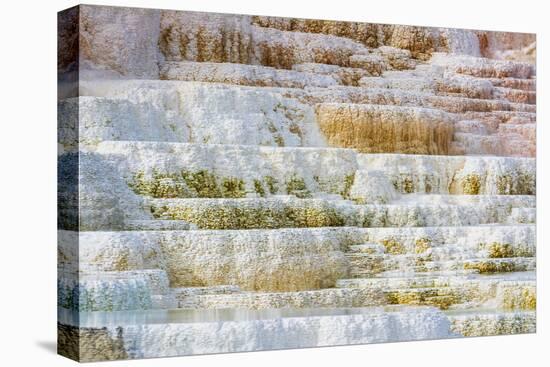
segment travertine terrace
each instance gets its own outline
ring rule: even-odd
[[[536,331],[535,154],[536,104],[535,35],[423,27],[90,6],[81,6],[59,13],[59,234],[58,257],[59,351],[66,356],[85,361],[508,334]]]

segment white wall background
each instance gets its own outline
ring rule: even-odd
[[[56,11],[75,5],[76,1],[51,0],[47,1],[5,1],[0,14],[0,57],[1,69],[0,92],[2,96],[0,111],[0,194],[0,364],[6,366],[22,365],[67,366],[74,363],[55,354],[56,326],[56,20]],[[548,42],[550,38],[548,14],[543,1],[528,0],[500,1],[465,0],[443,1],[372,0],[368,1],[337,0],[332,2],[287,0],[264,1],[256,0],[189,0],[183,1],[171,0],[93,1],[98,4],[299,17],[512,31],[536,32],[538,52],[538,263],[538,335],[528,335],[312,349],[216,355],[121,362],[106,362],[102,366],[263,366],[391,366],[395,365],[420,366],[536,366],[546,364],[544,356],[548,354],[549,318],[550,314],[548,290],[550,227],[548,221],[550,190],[548,164],[550,140],[547,99],[545,95],[548,85]]]

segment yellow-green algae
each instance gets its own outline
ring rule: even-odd
[[[389,238],[387,239],[381,240],[380,242],[385,248],[385,252],[389,254],[396,255],[403,254],[407,253],[404,245],[393,238]]]
[[[401,175],[401,177],[393,180],[392,179],[392,183],[395,189],[395,190],[399,191],[403,193],[414,193],[415,188],[414,183],[411,177],[405,175]]]
[[[476,316],[464,318],[458,317],[450,317],[451,321],[451,327],[452,331],[467,337],[472,336],[479,336],[502,335],[516,334],[533,333],[536,329],[536,317],[535,313],[524,314],[518,313],[507,313],[495,318],[490,315],[485,315],[481,314]]]
[[[430,249],[431,249],[431,239],[424,237],[416,240],[414,250],[416,254],[422,254],[426,252]]]
[[[200,170],[196,172],[184,171],[181,172],[181,175],[186,184],[196,192],[197,197],[209,198],[215,198],[222,197],[220,188],[215,175],[212,174],[205,170]]]
[[[271,176],[266,176],[265,175],[264,180],[269,190],[270,194],[276,194],[278,191],[278,180]]]
[[[220,204],[202,208],[182,203],[180,205],[152,207],[153,217],[166,219],[183,220],[194,224],[203,229],[257,229],[264,228],[309,227],[328,227],[343,226],[345,222],[343,217],[339,215],[335,209],[327,206],[323,207],[294,206],[288,205],[277,207],[260,206],[251,208]]]
[[[439,288],[422,288],[404,289],[388,291],[385,293],[389,304],[423,305],[435,306],[444,310],[448,309],[451,305],[460,303],[460,297],[454,289],[445,287]]]
[[[461,184],[462,186],[462,190],[464,194],[473,195],[477,195],[480,193],[481,183],[481,179],[479,175],[475,174],[469,174],[462,180]]]
[[[283,136],[279,134],[275,134],[277,135],[274,135],[274,140],[277,145],[277,146],[281,147],[285,146],[285,142]]]
[[[221,196],[227,198],[238,198],[243,197],[247,194],[244,189],[244,180],[232,177],[230,178],[224,178],[222,185],[222,191]]]
[[[184,197],[191,195],[184,182],[181,181],[179,175],[172,173],[161,173],[154,170],[151,178],[147,178],[142,170],[138,172],[133,176],[131,183],[130,181],[129,186],[135,193],[141,195],[151,196],[156,198],[165,197],[169,198]]]
[[[535,177],[531,174],[520,172],[514,178],[510,175],[501,175],[497,177],[497,191],[499,194],[518,195],[536,195],[536,190]]]
[[[516,288],[512,287],[508,287],[503,290],[501,305],[505,309],[513,309],[532,310],[536,310],[536,291],[535,287],[524,287]]]
[[[179,173],[171,173],[159,172],[154,169],[150,178],[148,178],[143,171],[138,171],[129,183],[129,186],[136,194],[150,196],[154,198],[190,198],[194,197],[205,198],[241,198],[246,196],[245,186],[243,180],[235,177],[219,177],[212,173],[206,170],[190,171],[184,170]]]
[[[292,194],[299,198],[306,198],[311,197],[311,193],[307,188],[304,179],[296,175],[292,175],[286,182],[286,189],[288,194]]]
[[[112,265],[108,267],[108,270],[117,271],[126,271],[131,270],[129,259],[130,259],[130,253],[129,249],[119,250],[115,257],[110,254],[106,254],[102,252],[95,256],[91,262],[93,264],[102,265],[100,266],[105,267],[109,263]]]
[[[407,193],[413,193],[414,191],[414,187],[413,182],[409,177],[405,177],[402,182],[402,187],[404,192]]]
[[[351,173],[353,174],[349,174],[344,177],[344,187],[340,194],[343,198],[348,199],[350,198],[350,194],[351,188],[353,185],[355,178],[355,172]]]
[[[468,262],[463,265],[464,270],[476,270],[480,273],[487,273],[508,272],[521,271],[526,269],[518,268],[513,262],[500,262],[488,260],[483,260],[479,261],[473,262]]]
[[[255,193],[261,197],[265,197],[269,194],[274,195],[281,193],[295,196],[299,198],[312,198],[312,193],[307,186],[304,178],[294,173],[285,180],[282,192],[280,192],[279,181],[272,176],[268,175],[246,181],[242,178],[227,176],[220,176],[204,169],[195,171],[185,170],[178,172],[162,172],[154,169],[149,176],[143,171],[139,171],[134,174],[128,185],[136,194],[158,198],[244,198],[249,193]],[[317,184],[317,190],[329,193],[338,194],[347,199],[354,181],[355,172],[340,178],[321,178],[317,176],[313,177]]]
[[[265,197],[266,195],[265,190],[261,181],[257,179],[255,179],[253,180],[255,192],[262,197]]]
[[[526,246],[513,246],[508,243],[493,242],[489,243],[479,243],[479,248],[487,250],[489,258],[500,258],[523,257],[530,257],[534,256],[534,251]]]

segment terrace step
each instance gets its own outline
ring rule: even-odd
[[[532,205],[528,197],[515,203],[507,198],[491,201],[491,198],[458,204],[432,203],[421,203],[415,204],[411,202],[386,204],[367,204],[359,205],[342,200],[316,199],[303,199],[290,196],[275,197],[267,198],[216,199],[212,198],[196,199],[149,199],[152,215],[156,218],[182,220],[195,225],[200,229],[240,229],[326,227],[390,227],[457,226],[504,223],[511,221],[512,208]]]
[[[517,311],[507,312],[482,309],[478,311],[457,312],[453,311],[445,313],[451,322],[451,330],[464,336],[487,336],[532,333],[536,333],[536,311]]]
[[[129,184],[141,185],[145,191],[149,186],[174,186],[174,175],[187,186],[201,184],[197,180],[213,179],[218,181],[216,189],[220,197],[226,189],[222,186],[225,179],[230,187],[235,186],[235,195],[250,194],[264,196],[295,192],[303,196],[317,192],[321,192],[346,195],[351,190],[357,170],[378,171],[402,192],[421,192],[447,194],[534,194],[535,160],[527,158],[489,157],[470,156],[466,157],[430,156],[399,154],[360,154],[350,149],[279,147],[266,147],[239,145],[206,145],[198,144],[107,141],[100,144],[96,151],[99,159],[116,160],[119,174],[127,179]],[[334,168],[328,172],[320,168],[325,162]],[[182,172],[192,176],[185,181]],[[220,157],[216,161],[206,158],[211,156]],[[166,187],[166,191],[178,188]]]
[[[412,276],[418,272],[424,273],[459,270],[463,269],[476,271],[482,274],[489,274],[511,272],[531,271],[535,269],[536,260],[533,258],[511,258],[507,259],[499,258],[460,260],[447,260],[431,261],[412,255],[396,255],[389,257],[376,257],[373,256],[369,258],[366,257],[361,260],[350,261],[350,275],[355,278],[361,278],[377,276],[386,276],[391,273],[400,276],[408,274]]]
[[[132,345],[130,358],[164,357],[187,354],[255,351],[259,345],[267,349],[298,348],[326,346],[404,341],[456,337],[450,330],[449,322],[444,313],[432,307],[394,307],[285,309],[263,310],[153,310],[140,314],[140,317],[112,314],[105,314],[101,321],[117,325],[106,327],[92,315],[82,314],[80,324],[82,336],[94,344],[100,343],[105,337],[97,331],[102,329],[109,335],[115,335],[118,328],[125,336],[124,345]],[[248,330],[255,329],[264,330],[260,333],[251,331],[248,343],[238,343],[234,346],[228,345],[228,341],[243,333],[243,329]],[[170,342],[185,337],[185,345]],[[61,322],[65,325],[73,325],[62,317]],[[280,335],[294,335],[295,338],[281,338]],[[360,330],[349,335],[349,330]],[[220,329],[219,324],[225,325]],[[209,342],[204,344],[206,338]]]
[[[536,122],[536,113],[532,112],[506,111],[494,111],[490,112],[467,112],[461,115],[467,119],[479,120],[488,126],[492,126],[493,128],[502,124],[508,123],[513,124],[530,124]]]
[[[533,271],[521,273],[508,273],[489,275],[468,274],[460,275],[450,275],[416,276],[412,274],[406,277],[385,277],[341,280],[337,282],[336,286],[343,289],[354,288],[360,288],[375,289],[384,292],[390,304],[433,305],[445,309],[452,308],[462,310],[483,307],[489,307],[495,309],[510,310],[515,309],[530,310],[536,308],[536,284]]]
[[[225,294],[226,293],[210,294],[200,294],[188,296],[180,299],[179,308],[207,309],[238,309],[242,308],[251,309],[312,308],[347,307],[358,307],[381,306],[387,304],[385,296],[382,291],[374,289],[328,289],[293,292],[279,292],[275,293],[257,292],[245,292]]]
[[[443,54],[437,54],[432,57],[431,62],[436,65],[440,65],[457,73],[469,75],[477,77],[488,78],[512,78],[527,79],[535,75],[535,66],[529,63],[504,60],[498,60],[466,56],[450,56]]]
[[[191,229],[192,226],[188,222],[184,221],[174,220],[130,220],[125,222],[125,230],[136,231],[147,231],[170,230],[184,230]]]
[[[427,28],[409,26],[338,21],[321,21],[309,19],[272,17],[268,16],[254,16],[252,20],[253,24],[262,27],[304,33],[334,35],[348,38],[362,43],[371,48],[376,48],[382,46],[389,46],[398,47],[409,51],[414,58],[422,60],[429,59],[434,51],[441,51],[462,53],[466,50],[453,48],[463,42],[469,43],[465,40],[472,40],[478,37],[473,31],[456,29],[449,33],[444,29]],[[426,40],[420,43],[416,40]]]
[[[281,69],[289,69],[295,64],[311,62],[348,66],[349,62],[349,56],[360,53],[368,53],[367,47],[360,43],[350,39],[333,35],[302,33],[276,29],[260,27],[249,24],[250,20],[231,22],[224,21],[218,15],[210,17],[203,17],[199,14],[183,18],[178,14],[163,16],[163,41],[160,45],[160,50],[167,61],[183,61],[228,62],[269,66]],[[192,43],[188,42],[190,36],[197,41]],[[228,34],[234,35],[228,38]]]
[[[509,217],[510,222],[515,223],[535,224],[536,222],[536,212],[537,212],[536,208],[513,208],[511,214],[510,219]]]
[[[504,100],[479,99],[448,95],[443,96],[430,93],[405,90],[394,90],[386,88],[368,88],[348,86],[335,86],[330,88],[313,88],[305,90],[291,89],[284,91],[285,96],[295,98],[304,103],[310,104],[325,103],[343,103],[366,104],[409,106],[439,109],[446,112],[459,114],[464,118],[470,113],[499,113],[503,112],[524,113],[536,113],[536,106],[522,103],[514,103]]]
[[[196,142],[208,144],[242,144],[280,146],[322,146],[326,145],[358,147],[372,151],[398,153],[461,154],[461,151],[449,150],[450,143],[441,130],[446,130],[444,124],[433,126],[432,118],[426,113],[413,117],[403,113],[396,115],[395,109],[430,109],[447,118],[441,121],[469,119],[471,113],[536,113],[534,92],[493,86],[490,81],[463,80],[464,76],[446,77],[440,80],[420,75],[413,78],[397,77],[381,78],[361,77],[361,69],[319,64],[300,64],[293,66],[293,70],[282,70],[263,66],[238,64],[183,62],[167,62],[163,69],[165,79],[181,79],[185,81],[136,81],[84,82],[82,86],[83,94],[79,102],[60,101],[60,114],[69,117],[75,107],[70,104],[79,103],[84,123],[91,128],[82,132],[82,142],[93,148],[100,141],[109,139]],[[355,140],[345,136],[347,129],[322,129],[317,126],[326,112],[316,116],[314,111],[327,102],[353,106],[374,105],[384,113],[377,117],[363,114],[357,117],[362,122],[360,130],[374,124],[385,115],[393,115],[389,122],[398,121],[393,131],[384,123],[367,135],[353,135]],[[416,127],[424,127],[424,135],[433,128],[438,131],[435,142],[428,142],[412,133],[418,130],[410,126],[413,120]],[[205,112],[203,100],[206,90],[214,108]],[[141,98],[151,87],[160,91],[155,97]],[[62,129],[68,141],[74,133],[68,125]],[[212,118],[219,120],[224,129],[212,129]],[[350,119],[340,110],[340,123]],[[477,154],[466,145],[463,154]],[[186,80],[208,81],[218,83],[209,85]],[[132,134],[128,137],[128,127],[133,125]],[[247,87],[233,84],[250,84],[256,87]],[[534,156],[529,150],[524,156]],[[494,151],[500,156],[507,153]]]
[[[489,79],[494,86],[519,90],[532,91],[536,91],[536,78],[533,77],[528,79],[512,78],[493,78]]]
[[[534,245],[535,231],[532,225],[517,226],[446,227],[430,228],[319,228],[263,230],[215,230],[96,232],[84,232],[80,234],[78,255],[74,252],[70,232],[62,231],[60,235],[60,267],[69,271],[74,257],[79,256],[81,271],[90,273],[158,269],[166,271],[171,287],[187,287],[225,285],[229,284],[239,286],[244,290],[252,289],[270,291],[315,289],[333,287],[338,279],[345,278],[350,265],[344,253],[350,245],[358,245],[366,243],[395,243],[390,248],[414,249],[418,241],[425,243],[463,243],[467,248],[484,242],[499,249],[495,254],[505,255],[528,244]],[[439,271],[446,270],[510,271],[514,268],[534,269],[535,258],[517,257],[459,260],[448,263],[442,262]],[[291,271],[289,267],[291,263],[302,264]],[[283,271],[284,278],[270,276]],[[480,256],[490,256],[481,249]],[[228,268],[226,263],[237,264]],[[388,275],[388,270],[378,275]]]
[[[359,170],[378,171],[389,179],[399,191],[409,193],[464,194],[511,194],[534,195],[535,191],[534,177],[535,171],[535,160],[528,158],[505,158],[486,156],[472,156],[460,157],[387,154],[388,155],[358,154],[357,161]]]
[[[476,155],[495,155],[515,157],[525,156],[525,151],[530,156],[534,156],[536,151],[536,140],[518,134],[509,129],[502,129],[497,133],[492,135],[465,133],[455,133],[453,137],[454,141],[458,142],[462,146],[468,146],[469,154]],[[507,142],[506,146],[503,142]]]
[[[306,86],[325,87],[333,85],[338,85],[340,81],[336,73],[334,74],[337,78],[327,75],[309,72],[304,72],[293,70],[278,69],[270,67],[251,65],[226,63],[198,62],[187,62],[168,62],[163,65],[161,69],[161,79],[185,81],[207,82],[264,87],[305,88]]]
[[[495,87],[495,93],[498,98],[507,100],[513,103],[522,103],[534,105],[536,104],[536,91],[532,91],[519,89],[515,89],[502,87]]]
[[[378,277],[358,279],[341,279],[337,281],[336,287],[343,288],[368,287],[373,287],[389,289],[434,287],[457,286],[467,284],[475,284],[482,288],[492,284],[497,284],[501,282],[526,282],[524,284],[535,285],[536,275],[533,271],[528,272],[504,273],[481,275],[477,270],[461,270],[457,271],[447,271],[428,273],[419,273],[412,276],[390,277]]]

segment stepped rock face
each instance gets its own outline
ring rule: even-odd
[[[317,117],[323,133],[327,138],[330,145],[355,148],[362,152],[371,153],[381,153],[386,152],[418,154],[447,154],[452,139],[453,127],[451,120],[447,118],[446,114],[437,110],[408,107],[386,106],[382,107],[365,104],[360,105],[348,104],[320,104],[317,110]]]
[[[92,6],[82,5],[59,14],[58,173],[58,259],[59,353],[77,360],[90,361],[475,336],[529,333],[536,331],[536,98],[535,35],[526,34],[335,21]]]

